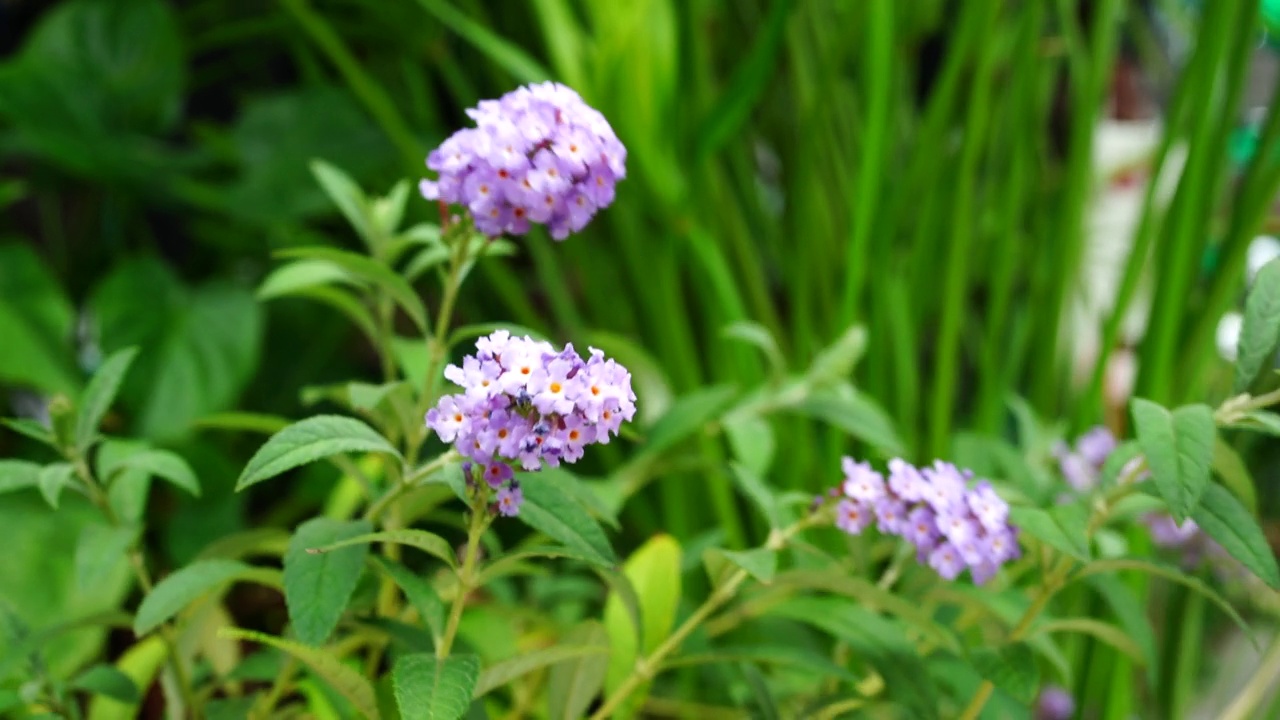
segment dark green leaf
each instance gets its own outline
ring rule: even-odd
[[[765,678],[753,664],[741,663],[739,667],[747,681],[759,713],[758,717],[764,720],[778,720],[780,717],[778,708]]]
[[[1020,702],[1029,705],[1033,702],[1039,689],[1040,677],[1038,666],[1030,648],[1021,642],[994,649],[990,648],[980,648],[970,653],[970,660],[983,678],[989,680],[997,687],[1007,692]]]
[[[582,507],[553,482],[547,481],[536,473],[525,478],[521,485],[525,500],[518,515],[519,519],[537,531],[593,559],[595,563],[603,567],[610,567],[616,564],[617,560],[602,528]]]
[[[359,672],[347,666],[335,655],[328,651],[310,647],[253,631],[236,628],[224,628],[219,631],[219,635],[268,645],[283,651],[305,664],[322,679],[351,703],[357,711],[361,713],[369,720],[380,720],[376,697],[372,686]],[[406,720],[413,716],[405,715]]]
[[[1202,530],[1215,540],[1232,556],[1273,589],[1280,590],[1280,574],[1275,557],[1260,526],[1255,518],[1230,491],[1218,484],[1210,484],[1205,490],[1200,505],[1191,516]]]
[[[259,286],[256,295],[259,300],[267,300],[279,297],[294,295],[305,289],[337,283],[352,284],[351,276],[347,271],[337,264],[327,260],[310,259],[291,262],[273,270]]]
[[[309,552],[312,548],[333,544],[368,533],[372,526],[368,521],[341,521],[319,516],[297,527],[284,558],[285,598],[293,630],[301,642],[311,645],[323,644],[337,625],[357,585],[368,550],[367,544],[360,543],[321,553]]]
[[[1275,357],[1280,339],[1280,262],[1272,260],[1260,269],[1247,297],[1243,321],[1238,341],[1237,359],[1234,392],[1241,393],[1247,390],[1262,369],[1270,366]]]
[[[438,642],[444,628],[446,607],[428,580],[414,573],[404,566],[381,555],[373,555],[374,559],[382,568],[401,588],[410,604],[417,610],[421,620],[430,630],[434,641]]]
[[[75,430],[76,446],[83,453],[96,439],[99,423],[115,399],[123,379],[134,359],[138,348],[130,347],[115,352],[100,365],[80,398]]]
[[[1156,487],[1169,505],[1171,512],[1178,521],[1184,520],[1196,507],[1205,488],[1209,483],[1216,429],[1212,410],[1204,405],[1184,406],[1171,413],[1158,404],[1136,397],[1131,403],[1138,441],[1146,458]]]
[[[250,459],[235,486],[238,491],[298,466],[340,453],[355,452],[383,452],[399,458],[399,453],[388,441],[363,422],[343,416],[322,415],[312,417],[295,423],[273,435]]]
[[[144,598],[138,609],[134,622],[134,630],[137,635],[144,635],[171,618],[192,602],[206,593],[221,587],[234,580],[252,575],[254,568],[242,562],[222,559],[210,559],[195,562],[160,580]]]
[[[442,660],[426,654],[404,655],[397,660],[392,672],[396,700],[403,720],[459,720],[467,713],[479,675],[480,661],[475,655],[452,655]]]
[[[130,677],[113,666],[104,664],[99,664],[91,667],[73,680],[71,684],[73,688],[105,696],[129,704],[137,703],[140,699],[138,688]]]

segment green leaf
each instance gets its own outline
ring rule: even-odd
[[[32,462],[21,460],[0,459],[0,494],[17,491],[38,486],[41,466]]]
[[[890,456],[900,456],[906,454],[905,447],[898,435],[888,414],[876,403],[846,383],[835,385],[831,390],[813,394],[793,409],[797,412],[827,423],[867,443],[874,448]]]
[[[1181,584],[1203,595],[1225,613],[1246,634],[1250,633],[1249,627],[1235,609],[1216,591],[1199,579],[1189,575],[1177,568],[1140,558],[1116,558],[1092,561],[1072,577],[1076,580],[1099,574],[1107,574],[1125,570],[1137,570]]]
[[[574,500],[593,516],[615,530],[621,529],[615,513],[605,503],[594,488],[563,466],[553,468],[547,467],[534,473],[517,471],[514,476],[523,487],[535,474],[540,480],[553,483],[567,495]],[[599,487],[598,482],[594,487]]]
[[[381,231],[385,237],[394,236],[399,228],[404,216],[406,203],[410,195],[410,184],[408,180],[402,179],[396,183],[386,195],[375,199],[370,205],[370,215],[375,227]]]
[[[300,294],[301,290],[338,283],[353,284],[350,274],[340,266],[328,260],[298,260],[274,269],[264,280],[257,289],[256,296],[260,301],[281,297]]]
[[[51,431],[45,426],[34,420],[24,418],[20,419],[0,418],[0,424],[24,436],[48,446],[53,449],[59,450],[57,440]]]
[[[469,18],[452,4],[443,0],[417,0],[422,7],[513,77],[517,82],[526,84],[545,81],[551,78],[551,73],[517,45],[510,42],[491,31],[483,24]]]
[[[236,628],[224,628],[218,631],[219,636],[261,643],[276,648],[287,653],[307,666],[347,700],[369,720],[381,720],[373,687],[359,672],[344,664],[336,655],[329,651],[310,647],[253,631]],[[412,716],[404,715],[406,720]]]
[[[775,455],[776,442],[772,427],[765,418],[747,415],[726,418],[723,426],[735,458],[757,475],[763,475],[767,473]]]
[[[431,632],[433,641],[438,643],[444,630],[446,607],[432,585],[424,578],[416,574],[404,566],[381,555],[373,555],[374,559],[379,565],[401,588],[410,604],[416,609],[422,622],[426,624]]]
[[[447,540],[436,534],[421,529],[400,529],[361,534],[306,548],[309,553],[328,553],[341,548],[378,542],[406,545],[422,550],[442,560],[452,568],[456,568],[457,564],[456,552]]]
[[[232,581],[252,576],[255,569],[245,563],[223,559],[210,559],[195,562],[160,580],[146,596],[140,605],[134,620],[134,630],[137,635],[144,635],[173,617],[189,604],[206,593],[221,587]]]
[[[75,472],[73,466],[68,463],[61,462],[51,464],[41,468],[38,475],[37,484],[42,495],[51,508],[58,509],[61,492],[66,486],[72,483]]]
[[[1148,669],[1149,678],[1154,683],[1157,666],[1155,662],[1157,645],[1154,631],[1143,604],[1130,586],[1119,578],[1114,576],[1095,575],[1087,578],[1088,585],[1107,602],[1124,632],[1131,638],[1141,653],[1141,664]]]
[[[496,558],[483,567],[476,585],[481,587],[500,577],[517,572],[529,566],[528,560],[535,558],[569,559],[581,562],[600,572],[608,574],[614,571],[599,567],[594,554],[587,554],[565,547],[548,545],[522,549]]]
[[[553,665],[548,673],[547,694],[547,703],[550,720],[579,720],[587,715],[587,709],[603,687],[608,663],[599,661],[594,655],[588,655],[564,660]],[[583,647],[608,646],[608,635],[603,626],[596,620],[586,620],[569,631],[564,638],[566,644]]]
[[[357,452],[383,452],[399,458],[400,454],[388,441],[363,422],[347,417],[331,415],[319,415],[297,422],[274,434],[250,459],[236,485],[237,492],[296,467],[340,453]]]
[[[971,662],[982,677],[990,681],[997,687],[1007,692],[1020,702],[1029,705],[1033,703],[1039,689],[1040,679],[1039,669],[1031,649],[1022,642],[994,649],[990,648],[980,648],[973,651],[970,655]]]
[[[1230,491],[1218,484],[1210,484],[1205,490],[1198,508],[1193,512],[1192,517],[1202,530],[1221,545],[1227,552],[1273,589],[1280,590],[1280,574],[1275,557],[1260,526],[1255,518]]]
[[[399,657],[392,671],[395,697],[403,720],[459,720],[467,713],[478,678],[480,665],[479,658],[473,655],[452,655],[442,660],[426,654],[412,654]]]
[[[1244,461],[1231,445],[1219,435],[1215,440],[1212,465],[1212,470],[1245,506],[1250,513],[1257,512],[1257,500],[1254,480]]]
[[[225,412],[206,416],[195,421],[192,425],[201,428],[242,431],[270,435],[282,430],[291,423],[288,419],[280,416],[263,413],[239,412]]]
[[[317,181],[348,221],[370,248],[374,247],[375,239],[374,232],[370,222],[369,202],[364,193],[356,183],[340,169],[321,159],[313,159],[310,164],[310,170]]]
[[[737,463],[731,463],[732,476],[738,489],[752,502],[765,518],[771,529],[780,529],[784,525],[782,508],[776,495],[766,484],[760,476],[744,465]]]
[[[358,583],[368,549],[367,544],[361,543],[322,553],[309,552],[311,548],[333,544],[368,533],[372,526],[369,521],[340,521],[325,517],[318,517],[304,523],[296,529],[284,558],[285,598],[292,627],[301,642],[310,646],[324,643],[337,625]]]
[[[99,664],[91,667],[73,680],[71,684],[72,688],[112,698],[121,702],[130,704],[139,702],[140,696],[138,689],[130,677],[113,666],[104,664]]]
[[[365,336],[372,343],[378,342],[379,332],[373,316],[367,307],[351,292],[331,286],[312,286],[294,291],[294,296],[308,298],[323,303],[336,310],[348,318]]]
[[[86,451],[96,438],[99,424],[116,397],[123,379],[138,352],[136,347],[130,347],[115,352],[100,365],[80,398],[75,430],[76,448],[82,452]]]
[[[128,552],[140,536],[141,528],[135,525],[118,525],[93,524],[85,526],[77,541],[74,563],[76,587],[83,591],[89,591],[117,569],[126,565]]]
[[[2,243],[0,247],[0,333],[5,349],[0,355],[0,384],[32,387],[46,393],[74,393],[81,383],[70,341],[74,336],[75,309],[53,275],[28,243]],[[0,97],[0,114],[6,102]]]
[[[776,702],[763,675],[753,664],[741,663],[739,667],[746,679],[759,712],[758,717],[762,720],[779,720],[780,717]]]
[[[1137,663],[1143,663],[1142,650],[1130,637],[1117,627],[1105,622],[1090,617],[1078,617],[1051,620],[1040,623],[1033,631],[1034,634],[1065,633],[1075,633],[1089,635],[1124,653]]]
[[[616,557],[602,528],[581,506],[553,482],[548,481],[537,473],[526,477],[521,486],[524,496],[524,502],[518,515],[519,519],[534,529],[574,550],[581,552],[602,567],[611,567],[617,563]]]
[[[786,361],[775,339],[770,331],[761,324],[749,321],[737,321],[725,327],[722,333],[725,337],[749,344],[759,349],[768,360],[775,374],[782,375],[786,370]]]
[[[1241,393],[1248,389],[1261,370],[1269,365],[1275,357],[1280,340],[1280,263],[1273,259],[1258,271],[1252,288],[1247,296],[1243,321],[1238,341],[1237,359],[1234,392]]]
[[[672,447],[703,429],[723,413],[738,394],[736,388],[725,386],[717,386],[701,389],[676,399],[667,411],[654,425],[649,435],[645,450],[651,453],[660,453]]]
[[[1156,487],[1168,504],[1173,515],[1180,523],[1194,510],[1205,488],[1209,483],[1216,429],[1211,408],[1203,405],[1184,406],[1171,413],[1160,405],[1140,398],[1135,398],[1131,404],[1138,441],[1146,458]]]
[[[1244,422],[1237,422],[1231,426],[1235,428],[1250,430],[1267,434],[1273,436],[1280,436],[1280,414],[1264,410],[1255,410],[1244,413]]]
[[[1141,449],[1137,441],[1129,440],[1120,444],[1108,456],[1103,465],[1100,476],[1102,486],[1110,487],[1119,482],[1121,473],[1125,471],[1130,462],[1141,455]]]
[[[1010,523],[1040,541],[1082,562],[1087,562],[1091,559],[1088,544],[1082,528],[1077,528],[1078,532],[1067,533],[1049,512],[1036,508],[1014,506],[1010,508]]]
[[[675,538],[669,535],[658,535],[651,538],[634,552],[623,565],[623,573],[635,590],[643,625],[639,647],[629,611],[617,593],[611,593],[605,605],[604,620],[611,650],[605,688],[610,692],[616,689],[633,669],[638,658],[653,651],[666,638],[674,624],[681,593],[681,547]],[[634,692],[618,713],[618,717],[627,717],[639,707],[648,693],[649,684],[645,683],[643,687]]]
[[[144,444],[125,441],[107,440],[100,451],[98,466],[100,477],[104,483],[109,483],[118,472],[131,469],[141,471],[151,476],[159,477],[194,496],[199,497],[201,493],[200,484],[194,472],[185,459],[171,451],[149,448]]]
[[[609,647],[604,644],[589,646],[572,645],[564,644],[541,649],[519,655],[497,663],[487,668],[480,673],[472,698],[478,698],[527,674],[541,668],[571,659],[604,655],[609,654]]]
[[[383,289],[401,307],[420,330],[426,333],[427,327],[427,313],[421,299],[406,280],[385,264],[366,256],[347,251],[329,247],[307,247],[278,251],[278,256],[325,260],[340,266],[355,276],[363,279]]]
[[[713,587],[718,587],[726,581],[728,566],[731,565],[744,570],[757,581],[763,584],[771,584],[777,569],[778,559],[776,550],[761,548],[744,551],[732,551],[716,548],[710,548],[704,554],[704,562]]]
[[[867,336],[866,329],[858,324],[849,328],[829,346],[817,354],[807,373],[807,377],[815,386],[820,387],[848,382],[858,361],[865,351]]]

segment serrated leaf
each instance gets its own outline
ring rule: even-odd
[[[37,485],[42,495],[51,508],[57,509],[62,491],[67,485],[71,484],[75,473],[73,466],[64,462],[47,465],[40,469],[37,480]]]
[[[310,647],[258,632],[236,628],[224,628],[218,632],[220,636],[260,643],[279,649],[308,666],[311,670],[351,703],[357,711],[370,720],[381,720],[373,687],[359,672],[347,666],[335,655],[328,651]]]
[[[135,525],[124,525],[114,526],[102,524],[89,524],[84,527],[77,541],[74,564],[76,585],[81,591],[89,591],[119,566],[124,564],[129,550],[137,540],[141,529]]]
[[[981,676],[1008,693],[1020,702],[1029,705],[1033,702],[1039,689],[1040,677],[1038,666],[1031,650],[1026,644],[1017,643],[998,648],[978,648],[970,654],[970,660]]]
[[[446,608],[442,600],[428,581],[402,565],[381,555],[373,555],[374,559],[385,572],[399,585],[409,603],[417,610],[421,620],[430,629],[434,643],[438,642],[443,632],[445,620]]]
[[[138,352],[137,347],[129,347],[116,351],[101,364],[88,384],[78,403],[75,434],[76,447],[81,452],[87,450],[97,435],[97,430],[102,418],[114,401],[124,377]]]
[[[1206,488],[1199,505],[1191,516],[1202,530],[1221,545],[1227,552],[1273,589],[1280,590],[1280,574],[1275,557],[1260,526],[1255,518],[1230,491],[1218,484],[1211,484]]]
[[[307,548],[308,553],[328,553],[341,548],[378,542],[406,545],[422,550],[442,560],[452,568],[456,568],[457,564],[456,552],[447,540],[436,534],[421,529],[400,529],[394,530],[365,533],[328,543]]]
[[[404,655],[396,661],[392,672],[396,702],[403,720],[459,720],[467,713],[478,678],[480,665],[479,658],[473,655],[452,655],[442,660],[427,654]]]
[[[0,459],[0,494],[21,490],[38,486],[41,467],[38,463],[21,460]]]
[[[608,663],[598,661],[594,656],[580,656],[559,662],[550,668],[547,686],[547,700],[548,712],[551,720],[579,720],[587,715],[587,709],[603,687]],[[587,620],[573,628],[564,638],[566,643],[583,647],[607,646],[608,636],[602,625],[596,620]]]
[[[1022,531],[1060,551],[1082,562],[1089,562],[1090,556],[1087,541],[1083,537],[1083,527],[1079,534],[1068,535],[1057,521],[1047,511],[1037,508],[1015,506],[1010,508],[1009,516],[1011,523]]]
[[[497,663],[483,670],[480,674],[473,693],[473,698],[478,698],[523,676],[541,668],[575,658],[593,657],[609,654],[609,647],[605,644],[591,646],[571,645],[566,644],[554,646],[519,655]]]
[[[1180,523],[1194,510],[1205,488],[1209,483],[1216,429],[1211,408],[1203,405],[1192,405],[1181,407],[1171,413],[1156,403],[1136,397],[1131,403],[1138,441],[1151,471],[1154,484],[1168,504],[1173,515]]]
[[[635,589],[639,616],[644,619],[638,648],[633,623],[622,599],[613,592],[606,602],[603,618],[611,649],[605,688],[611,692],[619,686],[634,667],[637,658],[654,650],[667,636],[674,624],[681,592],[681,547],[673,536],[657,535],[646,542],[629,557],[623,567],[623,573]],[[648,693],[649,682],[637,689],[618,712],[618,717],[627,717],[641,704]]]
[[[294,257],[329,261],[343,268],[355,276],[363,279],[381,288],[403,309],[420,331],[427,332],[427,311],[421,299],[406,280],[385,264],[366,256],[347,251],[329,247],[305,247],[279,251],[277,254],[283,257]]]
[[[1275,357],[1280,340],[1280,260],[1272,260],[1260,269],[1246,300],[1244,316],[1238,341],[1237,359],[1234,392],[1239,393],[1246,391],[1262,369],[1270,365]]]
[[[813,394],[793,409],[798,412],[836,427],[890,456],[900,456],[906,454],[905,447],[897,433],[889,416],[878,404],[846,383],[841,383],[830,389]]]
[[[305,289],[337,283],[354,284],[349,273],[339,265],[327,260],[305,259],[288,263],[272,271],[257,288],[256,297],[261,301],[298,294]]]
[[[366,542],[334,549],[324,553],[308,552],[312,548],[333,544],[368,533],[372,526],[369,521],[338,521],[324,516],[304,522],[294,533],[284,557],[285,598],[292,627],[299,640],[305,644],[316,645],[324,643],[337,625],[357,585],[368,551]]]
[[[616,557],[602,528],[581,506],[556,485],[533,473],[520,484],[525,498],[517,517],[524,523],[547,536],[593,559],[596,564],[602,567],[611,567],[617,563]]]
[[[347,417],[332,415],[320,415],[297,422],[274,434],[251,458],[237,482],[235,490],[239,491],[298,466],[340,453],[357,452],[383,452],[399,458],[400,454],[387,440],[363,422]]]
[[[374,247],[375,239],[369,216],[369,203],[363,191],[348,175],[335,166],[321,159],[313,159],[310,164],[312,175],[348,221],[370,248]]]
[[[200,596],[237,579],[252,575],[255,568],[241,562],[223,559],[210,559],[195,562],[160,580],[144,598],[138,609],[134,621],[134,630],[137,635],[144,635],[167,621]]]
[[[761,548],[744,551],[731,551],[718,548],[710,548],[703,554],[708,576],[715,588],[725,583],[727,566],[737,567],[745,571],[758,582],[765,584],[772,582],[777,569],[778,559],[776,550]]]
[[[89,668],[74,679],[71,684],[72,688],[105,696],[122,702],[131,704],[139,701],[140,695],[137,687],[129,676],[112,666],[104,664],[99,664]]]

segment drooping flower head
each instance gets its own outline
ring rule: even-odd
[[[969,486],[970,473],[938,460],[930,467],[918,468],[896,457],[888,463],[888,481],[867,463],[844,457],[842,464],[845,478],[840,487],[842,497],[836,506],[836,526],[851,534],[860,534],[874,522],[881,533],[900,536],[916,547],[919,562],[929,565],[942,577],[952,581],[968,568],[976,583],[982,584],[995,575],[1002,564],[1019,556],[1016,531],[1008,522],[1009,507],[985,480]]]
[[[613,203],[616,182],[626,177],[626,150],[603,115],[586,104],[574,90],[557,83],[548,82],[519,87],[496,100],[485,100],[467,112],[477,126],[457,131],[427,156],[426,166],[438,174],[438,180],[423,180],[419,186],[424,198],[467,206],[478,231],[490,236],[527,234],[531,223],[545,224],[554,239],[561,240],[585,227],[595,213]]]
[[[632,419],[636,409],[629,371],[593,347],[586,361],[569,344],[562,350],[528,337],[514,337],[501,329],[477,341],[477,353],[445,369],[445,377],[462,388],[462,392],[445,396],[426,415],[426,424],[444,441],[450,443],[476,467],[472,472],[497,492],[498,511],[505,515],[515,515],[524,496],[513,481],[512,462],[529,471],[579,460],[588,444],[605,443],[618,434],[621,424]]]

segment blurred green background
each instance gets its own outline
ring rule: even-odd
[[[152,503],[151,543],[172,568],[215,538],[251,524],[288,525],[317,511],[337,474],[319,466],[266,493],[232,495],[233,478],[260,438],[197,429],[197,419],[232,409],[296,417],[317,410],[298,389],[378,372],[377,358],[359,333],[322,304],[295,298],[256,303],[254,291],[282,247],[357,243],[307,170],[314,157],[342,167],[373,193],[424,175],[424,154],[467,120],[463,109],[527,82],[553,78],[573,87],[608,117],[631,155],[616,204],[563,245],[535,231],[512,257],[484,263],[462,293],[457,324],[504,321],[610,351],[635,372],[643,428],[683,395],[710,406],[731,399],[716,387],[754,388],[839,342],[866,348],[838,408],[818,403],[769,421],[776,441],[761,449],[772,483],[812,493],[834,482],[839,454],[860,450],[825,422],[858,427],[878,402],[894,418],[903,454],[917,460],[1010,448],[1032,417],[1061,418],[1061,433],[1103,421],[1124,432],[1123,399],[1106,393],[1116,353],[1135,371],[1134,392],[1170,404],[1230,390],[1214,341],[1219,318],[1240,301],[1249,242],[1266,227],[1280,176],[1280,115],[1265,111],[1278,74],[1264,75],[1267,11],[1257,0],[1151,1],[528,0],[242,1],[232,0],[0,0],[0,387],[11,413],[39,416],[50,394],[75,394],[104,354],[132,344],[143,348],[109,429],[175,447],[194,463],[207,491],[199,501],[167,494]],[[642,472],[659,480],[627,506],[624,536],[633,541],[664,528],[687,540],[716,527],[736,546],[753,533],[728,489],[724,460],[759,429],[727,426]],[[1073,299],[1089,294],[1095,205],[1136,178],[1135,203],[1109,267],[1119,300],[1073,321]],[[1098,154],[1100,123],[1108,118],[1162,121],[1168,131],[1137,149]],[[605,476],[625,453],[613,446],[595,455],[584,471]],[[1152,309],[1137,338],[1124,328],[1125,312],[1144,302]],[[3,433],[0,456],[39,455],[17,434]],[[39,510],[5,499],[0,528]],[[435,207],[414,197],[405,224],[434,220]],[[1168,177],[1167,193],[1144,190],[1153,176]],[[1266,513],[1276,513],[1274,493],[1260,492]],[[1266,458],[1267,447],[1242,447],[1249,457]],[[417,283],[433,308],[435,284]],[[1084,326],[1094,349],[1079,353]]]

